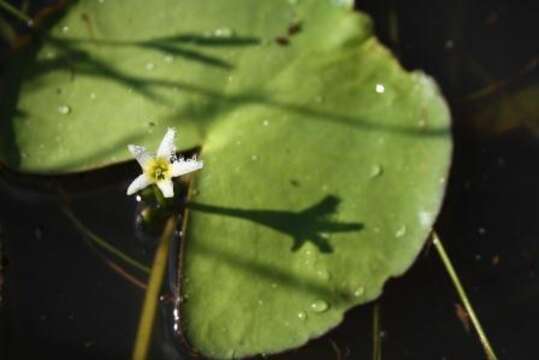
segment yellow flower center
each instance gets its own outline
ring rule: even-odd
[[[171,177],[170,174],[171,170],[169,161],[164,158],[153,158],[149,163],[146,168],[146,173],[152,180],[156,181],[164,180]]]

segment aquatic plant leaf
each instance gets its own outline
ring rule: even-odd
[[[430,230],[442,202],[451,149],[448,109],[433,80],[420,72],[405,72],[373,35],[371,22],[365,15],[352,11],[349,2],[332,0],[266,1],[233,0],[223,1],[118,0],[112,1],[79,1],[56,23],[31,61],[19,60],[9,73],[18,79],[17,100],[6,101],[2,124],[1,159],[15,170],[38,173],[76,172],[129,159],[126,143],[138,143],[155,149],[167,126],[175,126],[179,132],[179,150],[199,147],[206,167],[194,176],[187,213],[181,270],[181,330],[196,351],[210,357],[227,358],[282,351],[302,344],[338,325],[347,309],[378,297],[387,278],[403,274],[418,254]]]

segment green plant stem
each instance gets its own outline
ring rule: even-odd
[[[145,296],[144,302],[137,332],[132,360],[146,360],[148,353],[159,294],[167,262],[169,244],[176,226],[176,217],[172,215],[167,221],[163,232],[161,236],[159,245],[156,251]]]
[[[373,308],[373,360],[382,360],[382,348],[381,333],[380,324],[381,320],[380,319],[380,306],[379,302],[375,302]]]
[[[62,210],[64,213],[71,221],[78,230],[88,237],[88,238],[99,246],[113,254],[122,260],[143,272],[147,274],[150,274],[150,269],[146,266],[125,254],[120,250],[111,245],[103,239],[94,233],[89,229],[75,216],[73,212],[66,207],[63,207]]]
[[[158,186],[154,184],[152,187],[154,195],[160,207],[165,207],[167,206],[167,202]]]
[[[20,20],[24,21],[29,27],[33,24],[33,20],[27,15],[12,5],[7,2],[0,0],[0,8],[2,8],[9,13]]]
[[[480,341],[489,360],[497,360],[497,357],[477,317],[455,270],[443,245],[436,232],[433,232],[433,243],[438,253],[452,282],[455,287],[462,302],[479,337]]]

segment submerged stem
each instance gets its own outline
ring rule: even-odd
[[[2,0],[0,0],[0,8],[3,8],[4,10],[20,20],[24,21],[29,27],[33,24],[33,20],[27,15],[14,6],[7,2]]]
[[[443,246],[443,245],[436,232],[432,232],[433,239],[433,243],[439,255],[450,278],[453,283],[462,302],[479,337],[481,343],[487,356],[488,360],[497,360],[497,357],[477,317],[469,300],[457,274]]]
[[[380,325],[381,322],[380,317],[380,305],[379,301],[374,303],[373,312],[373,360],[382,360],[382,343]]]
[[[113,254],[125,262],[147,274],[150,273],[150,269],[146,266],[125,254],[120,250],[111,245],[99,236],[95,234],[82,223],[74,214],[71,210],[66,207],[63,207],[62,210],[67,217],[68,217],[78,230],[88,237],[89,239],[99,246]]]
[[[161,236],[159,245],[156,251],[145,296],[144,302],[137,332],[132,360],[144,360],[147,358],[159,295],[167,262],[169,244],[176,226],[176,216],[171,216],[167,221],[163,232]]]

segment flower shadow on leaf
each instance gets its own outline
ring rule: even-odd
[[[214,214],[245,219],[270,228],[293,237],[293,243],[290,251],[297,251],[308,241],[315,245],[321,253],[330,253],[334,250],[332,246],[328,241],[325,234],[344,232],[356,232],[362,230],[365,226],[361,223],[356,222],[350,223],[341,223],[330,220],[331,215],[335,213],[340,202],[339,198],[333,195],[328,195],[317,203],[298,212],[278,210],[254,210],[222,207],[204,204],[194,203],[188,203],[187,208],[194,211],[198,211],[210,214]]]

